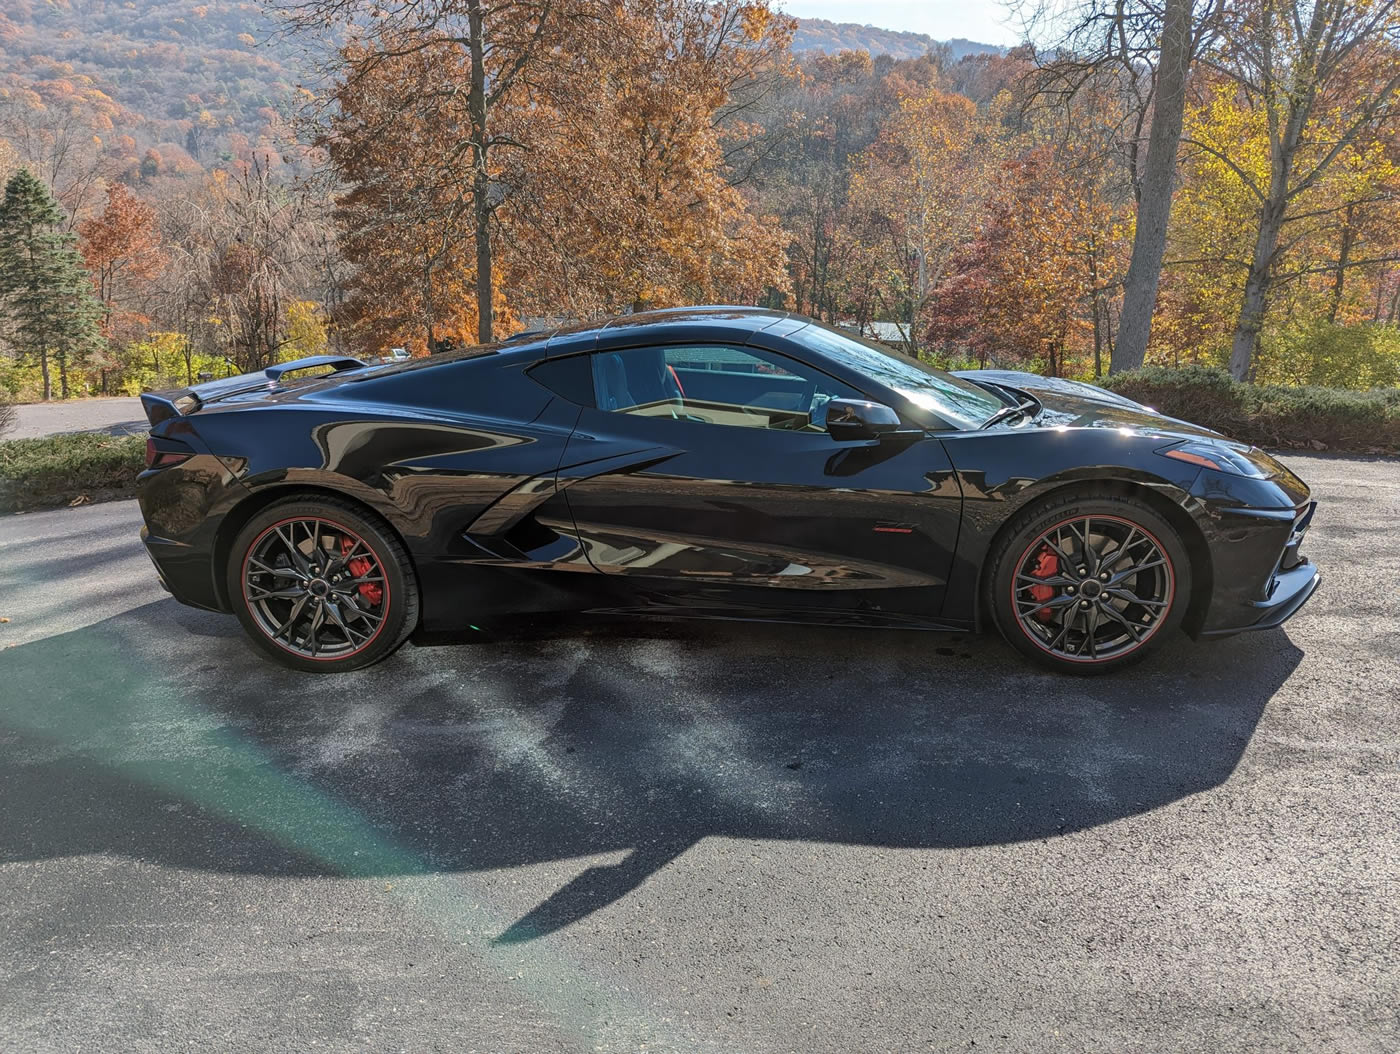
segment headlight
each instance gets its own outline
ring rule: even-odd
[[[1208,443],[1185,441],[1156,451],[1163,456],[1222,472],[1252,478],[1266,478],[1272,473],[1230,447]]]

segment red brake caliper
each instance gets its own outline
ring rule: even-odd
[[[363,583],[358,586],[358,593],[371,605],[377,605],[382,601],[383,593],[380,583]],[[357,577],[367,574],[373,566],[373,562],[366,556],[361,556],[349,560],[346,565],[351,574]],[[346,555],[354,548],[354,544],[350,538],[342,537],[340,545],[342,556]]]
[[[1059,572],[1059,557],[1047,547],[1042,547],[1030,576],[1038,578],[1050,578]],[[1029,587],[1029,593],[1033,599],[1042,603],[1050,600],[1055,594],[1055,588],[1048,585],[1038,585]],[[1052,617],[1051,609],[1043,607],[1034,612],[1034,617],[1044,622],[1049,621]]]

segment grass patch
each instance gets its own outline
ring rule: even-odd
[[[1211,428],[1235,439],[1266,447],[1376,454],[1400,454],[1400,389],[1393,388],[1359,391],[1313,386],[1294,387],[1237,383],[1223,370],[1200,367],[1149,367],[1107,378],[1103,386],[1169,415]]]
[[[144,468],[145,437],[78,433],[30,439],[0,441],[0,512],[53,507],[132,496],[135,478]]]

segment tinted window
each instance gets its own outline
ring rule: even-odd
[[[540,363],[526,371],[532,379],[563,398],[578,405],[594,406],[594,390],[588,355],[574,355]]]
[[[991,393],[969,382],[922,363],[910,357],[817,323],[813,323],[790,335],[789,339],[821,353],[895,391],[915,405],[941,418],[954,428],[965,429],[976,427],[1006,404]]]
[[[767,351],[726,346],[696,346],[689,345],[600,352],[592,356],[593,381],[599,409],[652,417],[726,426],[824,432],[826,405],[834,398],[861,398],[860,393],[810,366]]]

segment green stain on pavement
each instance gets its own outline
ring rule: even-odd
[[[509,916],[489,906],[489,891],[469,890],[470,876],[438,873],[418,854],[402,846],[343,801],[280,767],[263,749],[217,713],[202,706],[178,669],[164,669],[140,633],[141,620],[126,617],[0,651],[0,723],[69,754],[94,761],[133,783],[158,790],[234,823],[337,874],[353,879],[392,875],[410,879],[395,891],[446,937],[473,950],[528,992],[533,1000],[564,1028],[598,1042],[619,1043],[635,1050],[639,1040],[683,1047],[642,1009],[593,981],[582,967],[570,965],[559,951],[542,942],[493,946],[489,937],[509,928]],[[281,681],[295,685],[295,674]]]

